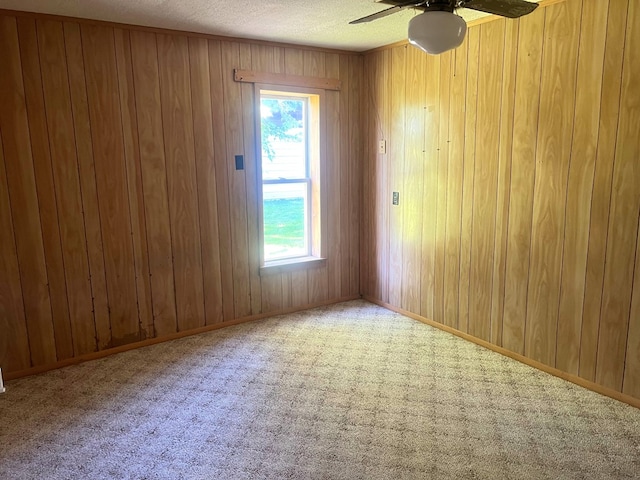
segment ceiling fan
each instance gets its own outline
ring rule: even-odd
[[[391,7],[381,11],[350,22],[350,24],[366,23],[387,16],[405,9],[411,8],[424,11],[423,13],[412,18],[409,23],[408,36],[409,42],[430,54],[436,55],[460,46],[464,39],[467,28],[466,22],[453,11],[460,8],[466,8],[509,18],[517,18],[529,14],[537,8],[539,4],[521,0],[428,0],[424,1],[414,0],[381,0],[377,3],[392,5]]]

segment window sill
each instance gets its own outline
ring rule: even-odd
[[[326,259],[324,258],[309,256],[311,257],[306,257],[291,259],[270,262],[260,268],[258,273],[262,276],[265,275],[278,274],[302,270],[322,267],[326,265]]]

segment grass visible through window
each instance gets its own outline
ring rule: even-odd
[[[264,239],[265,251],[268,252],[268,257],[273,258],[284,256],[290,256],[293,251],[299,250],[302,255],[306,250],[304,232],[304,220],[305,207],[303,198],[288,198],[284,199],[276,199],[264,200],[263,208],[264,220]]]

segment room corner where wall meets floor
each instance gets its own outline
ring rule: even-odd
[[[568,0],[536,11],[516,21],[500,20],[470,28],[462,47],[434,58],[404,45],[369,53],[365,58],[366,103],[369,113],[365,127],[365,156],[363,202],[362,288],[365,296],[436,322],[539,363],[640,400],[640,238],[637,231],[640,208],[640,138],[638,134],[640,89],[635,79],[640,76],[640,14],[639,2],[624,0]],[[377,152],[380,139],[390,145],[385,154]],[[392,191],[400,193],[400,205],[392,205]]]
[[[640,138],[637,134],[640,66],[640,5],[632,0],[568,0],[538,9],[520,20],[498,20],[471,27],[463,46],[438,57],[429,56],[405,44],[361,54],[202,36],[21,13],[0,13],[0,50],[4,53],[0,81],[0,127],[0,332],[0,363],[5,375],[58,365],[126,343],[160,339],[253,316],[364,295],[608,389],[640,400],[640,265],[638,223],[640,208]],[[258,234],[252,86],[233,81],[233,69],[341,80],[341,90],[327,93],[327,265],[318,269],[259,276]],[[242,152],[246,169],[238,172],[229,163]],[[399,192],[399,205],[392,205],[392,192]]]

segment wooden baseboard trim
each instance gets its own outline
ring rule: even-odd
[[[478,345],[537,369],[592,391],[622,402],[640,409],[640,399],[625,394],[608,388],[598,384],[541,363],[488,342],[468,334],[413,313],[365,295],[363,299],[377,305],[400,314],[459,337]]]
[[[361,295],[355,295],[306,305],[298,307],[294,307],[271,312],[258,314],[220,323],[156,338],[149,339],[72,358],[45,365],[34,367],[28,369],[12,372],[3,372],[4,378],[7,382],[24,377],[43,373],[53,370],[94,360],[135,349],[149,346],[204,333],[235,325],[261,320],[281,315],[299,312],[319,307],[353,300],[360,299]]]

